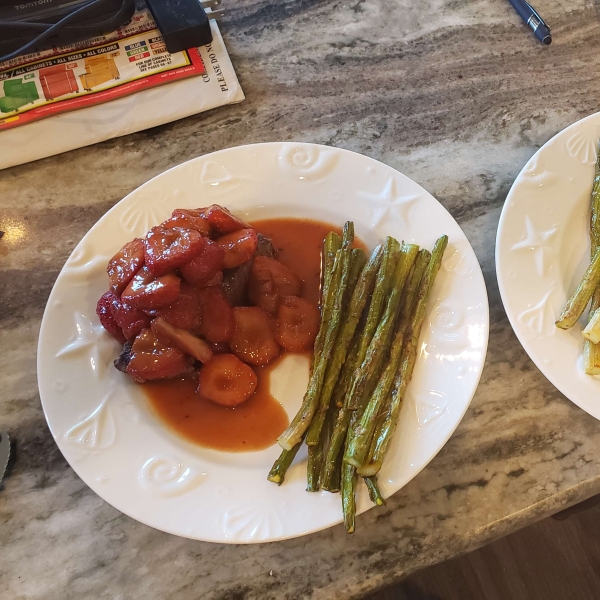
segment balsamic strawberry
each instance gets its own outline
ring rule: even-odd
[[[216,239],[218,246],[224,251],[223,264],[223,268],[228,269],[234,268],[248,261],[255,254],[258,244],[258,238],[254,229],[243,229],[224,235]]]
[[[205,243],[203,236],[197,231],[178,227],[168,228],[161,226],[156,226],[149,231],[144,241],[145,255],[145,263],[150,272],[156,276],[163,275],[189,262],[203,251]]]
[[[223,267],[224,250],[211,240],[206,239],[203,251],[189,262],[179,266],[182,277],[191,283],[202,285],[210,281]]]
[[[198,293],[202,309],[202,321],[198,331],[204,338],[210,342],[224,342],[229,340],[234,333],[235,325],[233,310],[219,286],[202,288]]]
[[[208,287],[221,286],[224,280],[223,271],[218,271],[211,279],[204,284],[199,287]]]
[[[229,342],[230,347],[234,354],[245,362],[255,365],[265,365],[280,354],[280,348],[275,338],[273,322],[269,315],[262,309],[258,307],[235,307],[233,311],[235,320],[235,331]]]
[[[199,327],[202,319],[202,312],[197,288],[182,280],[180,287],[180,294],[173,303],[148,311],[153,316],[159,316],[172,325],[179,328],[195,330]]]
[[[205,215],[214,230],[218,234],[224,234],[243,229],[249,228],[248,224],[231,214],[226,208],[214,204],[205,209]]]
[[[153,309],[168,305],[175,301],[179,295],[180,291],[180,279],[172,273],[159,277],[155,277],[148,269],[147,267],[143,267],[133,278],[121,296],[121,301],[134,308],[147,309]]]
[[[169,347],[156,338],[151,329],[146,329],[136,337],[131,349],[130,359],[126,369],[127,373],[139,382],[158,379],[178,377],[193,372],[192,359],[176,348]]]
[[[189,229],[197,231],[207,238],[210,233],[210,223],[204,216],[196,214],[197,213],[193,210],[178,209],[173,212],[172,217],[161,224],[161,226],[170,229],[177,227],[185,229]]]
[[[275,337],[278,343],[284,348],[290,351],[297,352],[308,350],[312,348],[320,325],[320,313],[317,307],[302,298],[294,296],[283,296],[279,298],[276,322]]]
[[[110,289],[119,296],[144,263],[144,244],[143,240],[136,238],[126,244],[112,257],[107,266],[107,271],[109,278],[109,283]]]
[[[115,320],[121,329],[125,337],[128,341],[134,338],[144,329],[150,325],[150,318],[143,311],[138,308],[134,308],[124,303],[115,296],[112,302],[112,312]]]
[[[206,216],[206,212],[207,208],[199,208],[195,209],[175,209],[172,214],[172,217],[184,216],[196,220],[201,220],[206,224],[201,226],[204,228],[210,229],[210,224]]]
[[[227,407],[233,407],[247,400],[255,391],[258,381],[257,377],[252,368],[231,354],[221,354],[216,356],[199,370],[199,383],[198,392],[207,399]]]
[[[102,326],[120,343],[125,343],[126,339],[123,333],[113,314],[112,307],[113,300],[119,300],[117,296],[111,291],[107,291],[97,302],[96,312]]]

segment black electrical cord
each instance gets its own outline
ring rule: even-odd
[[[25,53],[36,46],[61,29],[70,21],[75,17],[92,7],[103,2],[105,0],[90,0],[90,1],[67,15],[55,23],[50,26],[37,36],[19,48],[3,56],[0,56],[0,63],[7,61],[20,55]],[[0,21],[0,25],[6,25],[6,22]]]
[[[111,24],[125,16],[131,9],[131,5],[130,0],[123,0],[120,8],[108,16],[102,21],[95,21],[92,23],[77,23],[73,25],[68,24],[61,28],[71,31],[85,31],[89,29],[96,30],[105,26]],[[0,28],[5,27],[10,29],[15,28],[45,29],[52,26],[54,23],[47,23],[28,21],[10,21],[0,19]]]

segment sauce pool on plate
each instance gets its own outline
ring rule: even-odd
[[[196,382],[191,379],[180,379],[149,382],[141,385],[156,415],[175,433],[198,445],[217,450],[231,452],[258,451],[272,446],[290,422],[282,405],[270,393],[270,374],[286,354],[283,350],[280,356],[265,367],[253,367],[258,377],[258,386],[252,397],[234,408],[227,408],[203,398],[195,392]],[[303,283],[302,297],[315,305],[319,302],[321,254],[323,241],[329,231],[341,232],[339,228],[325,223],[295,219],[270,219],[250,223],[258,232],[270,238],[277,253],[277,259],[302,279]]]
[[[255,392],[248,400],[233,408],[226,408],[202,397],[195,392],[196,382],[192,379],[165,380],[141,384],[157,415],[174,431],[188,440],[201,446],[223,451],[236,452],[261,450],[274,444],[289,422],[287,414],[281,404],[269,392],[269,374],[282,358],[277,358],[267,366],[254,368],[258,378],[258,384]]]

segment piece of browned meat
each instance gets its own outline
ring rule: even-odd
[[[266,256],[271,258],[275,258],[275,250],[272,243],[270,239],[263,235],[258,232],[258,245],[256,253],[257,256]]]
[[[114,360],[114,365],[116,369],[124,373],[126,373],[127,366],[131,358],[131,354],[132,342],[126,342],[123,346],[121,353],[118,358]]]
[[[246,294],[246,290],[254,258],[252,258],[236,268],[224,271],[224,276],[222,286],[228,300],[232,306],[243,306],[248,304],[248,300]],[[275,258],[275,251],[270,239],[258,233],[258,247],[255,256],[266,256],[271,258]]]

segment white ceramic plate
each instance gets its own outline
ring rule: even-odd
[[[265,479],[279,451],[277,446],[255,453],[224,453],[197,447],[173,434],[155,418],[143,393],[111,364],[120,348],[103,330],[95,317],[95,301],[107,289],[106,263],[121,245],[168,217],[174,208],[222,204],[248,220],[270,217],[312,218],[341,225],[346,219],[354,220],[358,236],[373,248],[387,234],[431,248],[438,235],[449,234],[449,246],[431,297],[418,360],[395,438],[380,477],[382,492],[387,497],[405,485],[437,454],[460,422],[476,389],[484,362],[488,335],[488,306],[484,282],[476,257],[461,229],[444,208],[420,186],[388,166],[349,151],[308,144],[274,143],[233,148],[204,156],[171,169],[140,187],[103,216],[81,241],[61,271],[46,307],[39,340],[38,359],[39,388],[46,417],[59,447],[78,475],[98,494],[116,508],[143,523],[174,534],[214,542],[244,543],[280,540],[320,530],[341,522],[340,495],[305,492],[306,463],[300,455],[279,488]],[[272,376],[272,391],[292,418],[300,404],[309,377],[307,360],[289,356]],[[366,511],[371,505],[361,483],[357,511]]]
[[[558,330],[553,323],[582,277],[590,261],[589,221],[591,192],[600,130],[600,112],[577,122],[555,136],[532,157],[518,176],[508,196],[501,215],[496,242],[496,265],[500,291],[505,308],[513,328],[526,351],[545,376],[567,397],[595,418],[600,419],[600,381],[583,373],[583,342],[581,332],[584,319],[569,331]]]

